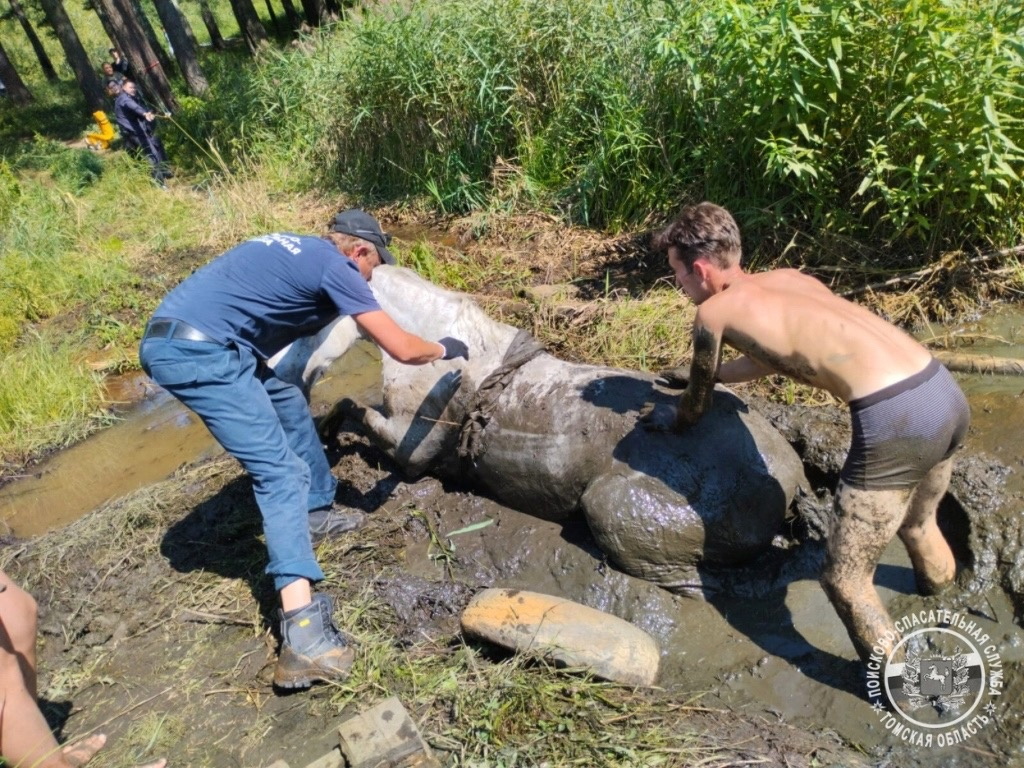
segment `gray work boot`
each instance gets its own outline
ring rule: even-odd
[[[317,543],[324,538],[336,536],[361,528],[366,523],[366,513],[335,505],[330,506],[309,512],[309,528],[313,543]]]
[[[318,681],[341,681],[347,678],[354,659],[355,654],[333,623],[331,598],[325,594],[316,594],[310,604],[289,614],[279,611],[281,639],[281,648],[273,679],[275,685],[286,689],[305,688]]]

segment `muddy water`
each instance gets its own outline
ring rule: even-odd
[[[457,576],[471,585],[515,586],[564,595],[626,618],[652,634],[663,647],[662,685],[685,692],[704,691],[703,702],[797,725],[813,731],[832,730],[894,766],[976,766],[1024,764],[1024,634],[1013,620],[1013,607],[998,587],[929,599],[918,597],[905,553],[897,541],[887,548],[875,580],[894,618],[942,608],[968,615],[997,645],[1006,685],[989,723],[965,743],[941,749],[910,747],[892,734],[870,704],[860,668],[844,630],[816,581],[821,549],[808,545],[783,554],[782,566],[768,578],[754,573],[762,587],[753,590],[717,588],[713,579],[705,580],[704,600],[675,595],[617,572],[586,541],[586,534],[513,511],[473,495],[439,493],[435,501],[440,534],[489,518],[494,525],[452,538]],[[39,468],[39,476],[0,488],[0,514],[18,535],[31,535],[62,525],[107,500],[164,477],[181,465],[217,449],[201,425],[169,399],[155,392],[121,423]],[[1014,470],[1007,481],[1010,492],[1023,493],[1024,440],[1019,436],[1024,410],[1024,378],[958,375],[971,401],[973,422],[967,449],[990,453]],[[942,332],[957,339],[959,351],[1024,358],[1024,340],[1017,338],[1024,310],[1004,307],[979,322]],[[314,392],[314,405],[334,402],[346,393],[372,400],[379,374],[372,348],[361,347],[340,361]],[[445,579],[444,570],[429,540],[409,541],[408,568],[430,579]]]
[[[118,382],[119,392],[114,399],[121,401],[142,399],[119,423],[56,455],[35,469],[32,475],[0,488],[0,520],[15,536],[24,537],[42,534],[65,525],[105,502],[166,478],[181,466],[223,452],[201,422],[166,393],[150,383],[143,374]],[[376,389],[379,376],[379,354],[374,346],[360,342],[349,354],[337,361],[313,390],[313,411],[329,406],[348,394],[366,396]]]

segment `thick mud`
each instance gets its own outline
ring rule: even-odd
[[[331,451],[346,503],[370,512],[370,524],[339,549],[322,551],[329,590],[343,607],[368,590],[389,609],[389,634],[403,647],[429,640],[438,651],[458,637],[458,614],[479,587],[516,587],[564,596],[624,618],[653,635],[663,650],[661,686],[678,697],[724,713],[701,728],[744,731],[764,746],[767,764],[810,765],[794,752],[767,748],[780,732],[805,756],[820,748],[833,756],[830,765],[979,766],[1024,764],[1024,570],[1023,482],[1024,444],[1020,439],[1024,381],[977,376],[961,379],[972,403],[973,424],[939,517],[960,564],[956,586],[939,597],[920,597],[900,542],[889,545],[875,580],[893,618],[949,614],[966,618],[991,639],[1004,683],[980,727],[949,746],[911,744],[872,703],[863,667],[817,582],[833,489],[849,443],[848,417],[842,408],[785,406],[748,397],[800,454],[811,487],[797,500],[769,552],[744,567],[703,569],[691,589],[671,592],[618,571],[605,557],[580,517],[557,523],[514,511],[471,489],[429,478],[407,483],[392,463],[359,435],[346,433]],[[44,704],[49,718],[66,735],[102,726],[140,749],[173,749],[172,765],[264,766],[281,756],[300,766],[326,751],[338,710],[329,690],[280,697],[269,687],[274,655],[272,590],[261,572],[265,559],[248,482],[183,412],[157,397],[114,429],[79,447],[88,460],[68,451],[40,469],[39,485],[15,483],[3,488],[11,527],[21,537],[67,524],[66,528],[3,548],[1,565],[40,600]],[[379,368],[366,348],[345,359],[314,392],[318,411],[345,393],[373,400]],[[87,492],[91,484],[125,499],[103,504]],[[61,462],[86,466],[80,474],[65,475]],[[831,733],[855,748],[844,753]],[[42,520],[42,509],[65,514]],[[170,481],[153,483],[177,469]]]
[[[581,521],[558,525],[507,509],[472,494],[448,495],[439,488],[428,490],[418,503],[430,512],[435,529],[442,534],[491,520],[488,527],[453,537],[443,565],[457,580],[473,586],[508,586],[562,595],[622,617],[652,634],[663,648],[661,684],[670,689],[708,691],[703,700],[741,711],[765,713],[807,729],[829,728],[874,756],[890,755],[900,765],[934,765],[939,755],[943,765],[989,766],[993,757],[1022,755],[1021,714],[1024,710],[1024,646],[1009,592],[1020,557],[1019,496],[1007,496],[1004,490],[1005,465],[973,454],[960,463],[941,520],[961,559],[962,569],[955,588],[941,598],[919,598],[907,555],[897,540],[886,550],[875,581],[894,619],[930,610],[967,614],[997,643],[1007,683],[992,723],[964,744],[935,752],[902,743],[872,709],[862,670],[843,627],[816,580],[824,554],[819,532],[830,503],[827,494],[803,505],[807,518],[793,517],[789,536],[778,536],[772,552],[746,567],[703,572],[700,584],[689,597],[676,595],[611,568]],[[827,458],[841,455],[846,436],[836,413],[822,409],[781,408],[761,403],[799,447],[813,441],[820,452],[808,468],[823,479],[839,471]],[[434,538],[410,533],[407,560],[411,574],[427,581],[439,577],[438,553]]]

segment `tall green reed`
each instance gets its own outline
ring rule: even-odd
[[[856,251],[891,266],[910,265],[940,250],[1013,241],[1021,233],[1024,89],[1021,9],[1015,4],[928,0],[823,0],[817,3],[735,0],[586,2],[582,0],[419,0],[365,11],[360,18],[291,51],[265,58],[248,94],[254,99],[246,120],[263,130],[261,149],[291,152],[331,183],[348,191],[386,199],[427,195],[442,212],[523,205],[558,210],[576,221],[617,230],[665,216],[683,202],[710,198],[736,211],[752,245],[775,257],[795,246],[802,261],[832,261]]]

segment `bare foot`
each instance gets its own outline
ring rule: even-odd
[[[62,755],[65,762],[73,768],[80,768],[90,761],[105,744],[107,739],[105,734],[96,734],[85,738],[63,748]],[[138,768],[165,768],[167,762],[165,758]]]
[[[105,744],[107,738],[105,734],[94,734],[62,748],[62,756],[65,761],[74,768],[79,768],[89,762]]]

